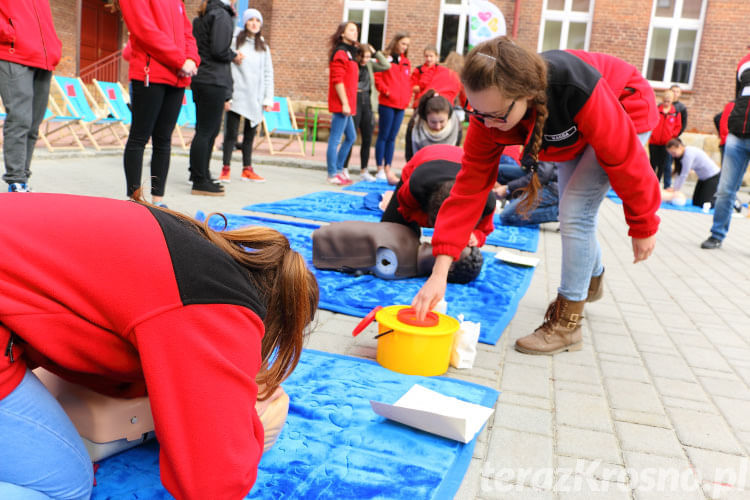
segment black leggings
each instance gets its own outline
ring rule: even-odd
[[[720,174],[718,172],[717,174],[705,180],[699,180],[696,184],[693,194],[692,204],[695,206],[702,207],[704,203],[709,202],[713,208],[715,204],[716,193],[718,186]]]
[[[385,209],[381,218],[381,222],[389,222],[402,224],[410,228],[419,237],[421,237],[421,228],[419,224],[413,221],[407,221],[399,211],[398,193],[404,184],[400,180],[394,191],[389,203]]]
[[[227,110],[225,119],[223,149],[223,165],[230,165],[232,154],[236,143],[241,115]],[[245,117],[242,147],[243,166],[252,166],[252,156],[253,144],[257,128],[257,126],[252,126],[249,120]]]
[[[360,165],[361,171],[365,171],[368,166],[374,128],[374,117],[372,111],[369,92],[357,92],[357,113],[353,118],[355,129],[359,129],[361,136],[360,159]],[[351,155],[351,148],[345,162],[344,167],[347,169]]]
[[[209,165],[214,144],[221,127],[222,116],[227,93],[227,89],[216,85],[194,83],[191,85],[196,108],[196,129],[190,150],[190,166],[191,178],[194,183],[199,183],[211,180]]]
[[[664,179],[664,188],[667,188],[671,186],[671,167],[670,163],[671,157],[668,153],[665,145],[661,145],[649,144],[649,156],[651,165],[655,172],[658,180]]]
[[[149,140],[152,139],[151,174],[151,195],[156,196],[163,196],[169,167],[171,148],[171,138],[181,107],[184,89],[164,84],[151,84],[147,87],[140,81],[133,80],[132,85],[132,121],[123,157],[126,180],[126,193],[129,198],[141,185],[144,149]]]

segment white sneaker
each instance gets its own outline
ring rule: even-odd
[[[328,183],[336,185],[341,185],[342,183],[341,179],[337,176],[333,176],[335,177],[328,177],[327,180]]]
[[[376,180],[387,180],[387,177],[384,169],[379,169],[376,174],[375,176]]]
[[[344,179],[348,180],[352,180],[351,179],[349,175],[348,169],[345,169],[341,171],[339,175],[341,175]]]
[[[362,180],[369,182],[373,182],[376,181],[376,177],[371,174],[369,173],[371,172],[364,170],[366,171],[362,171],[360,176]]]

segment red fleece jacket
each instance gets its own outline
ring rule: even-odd
[[[5,0],[0,3],[0,60],[8,61],[27,66],[53,71],[60,60],[62,45],[56,33],[51,13],[49,0]]]
[[[352,57],[350,52],[343,49],[339,49],[334,54],[329,66],[329,77],[328,108],[331,113],[342,113],[342,103],[335,88],[336,84],[343,82],[348,103],[351,110],[351,115],[354,116],[357,112],[357,87],[359,75],[359,65]]]
[[[406,109],[410,102],[412,94],[411,75],[411,66],[410,62],[406,56],[402,55],[398,59],[396,63],[392,55],[387,58],[391,64],[390,68],[386,71],[379,72],[375,73],[375,85],[379,95],[378,100],[379,104],[398,109]]]
[[[423,208],[423,204],[414,196],[413,187],[410,182],[415,169],[431,162],[440,162],[444,167],[443,171],[450,171],[451,164],[459,167],[463,157],[463,149],[457,146],[442,144],[436,144],[420,149],[404,167],[401,173],[401,184],[396,194],[399,203],[398,210],[405,219],[410,222],[415,222],[422,227],[431,227],[428,221],[428,215]],[[487,236],[494,231],[493,217],[494,210],[479,218],[472,233],[476,238],[480,247],[485,244]],[[425,179],[419,179],[424,183]],[[494,195],[492,198],[494,207]]]
[[[665,145],[670,140],[678,136],[682,126],[681,116],[672,104],[666,111],[660,104],[659,109],[659,121],[653,130],[649,140],[649,144],[656,145]]]
[[[120,6],[124,20],[130,33],[129,41],[131,48],[129,63],[129,79],[144,82],[148,72],[150,83],[158,83],[181,87],[189,86],[191,79],[177,76],[187,59],[191,59],[199,66],[200,59],[191,24],[187,16],[184,3],[180,0],[120,0]]]
[[[265,329],[260,316],[266,313],[243,269],[235,261],[172,215],[128,201],[53,194],[14,195],[0,193],[0,212],[7,218],[0,227],[0,346],[5,351],[11,333],[15,337],[14,362],[0,354],[0,400],[18,386],[27,367],[42,366],[67,379],[106,394],[120,397],[149,396],[160,449],[161,479],[166,489],[178,499],[243,498],[254,484],[265,435],[255,409],[257,390],[255,378],[261,364],[260,344]]]
[[[651,236],[658,230],[659,218],[656,214],[661,200],[659,185],[637,133],[637,129],[657,121],[654,93],[645,92],[648,84],[643,77],[629,72],[630,65],[610,56],[553,51],[542,55],[549,61],[548,82],[548,118],[542,148],[539,154],[539,161],[567,161],[577,157],[590,145],[608,176],[612,187],[622,200],[630,237],[642,238]],[[465,142],[462,166],[448,200],[441,207],[432,240],[434,255],[444,254],[458,257],[473,228],[470,221],[478,219],[488,195],[497,179],[498,161],[506,145],[529,143],[536,114],[533,110],[513,128],[507,131],[490,128],[476,118],[472,117]],[[579,108],[572,117],[566,114],[574,100]],[[625,100],[633,100],[627,107],[636,117],[636,125],[623,104]],[[624,96],[613,93],[613,88],[622,88]],[[548,131],[550,124],[563,128]],[[644,102],[635,102],[634,94]],[[560,96],[570,96],[569,102]]]

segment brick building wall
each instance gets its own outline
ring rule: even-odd
[[[50,0],[50,6],[57,34],[62,43],[62,55],[61,60],[56,69],[56,72],[62,75],[69,76],[75,75],[77,71],[79,36],[79,26],[78,21],[79,17],[80,7],[77,0]]]
[[[345,0],[302,2],[296,0],[251,0],[250,5],[260,10],[264,17],[263,32],[272,49],[276,79],[276,93],[297,100],[326,102],[328,86],[328,48],[329,38],[343,18]],[[682,95],[689,110],[689,131],[709,133],[714,131],[712,118],[734,95],[734,73],[737,62],[747,51],[746,47],[750,42],[747,20],[750,16],[750,3],[746,0],[709,0],[707,6],[693,88]],[[589,50],[614,54],[643,70],[653,0],[595,0]],[[436,44],[440,11],[440,0],[388,0],[384,39],[388,41],[395,32],[404,30],[410,32],[412,43],[409,54],[414,67],[422,63],[422,50],[426,44]],[[77,71],[80,0],[50,0],[58,34],[63,42],[63,58],[57,69],[60,74],[73,75]],[[538,47],[543,0],[521,0],[516,38],[519,43],[534,50]],[[509,35],[513,32],[515,0],[492,0],[504,14]],[[201,0],[185,0],[186,10],[191,19],[195,16]]]

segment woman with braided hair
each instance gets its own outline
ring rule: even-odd
[[[658,119],[654,94],[648,83],[636,68],[612,56],[581,51],[551,51],[537,55],[503,36],[478,45],[468,55],[461,75],[467,97],[474,110],[466,137],[462,167],[450,196],[440,208],[432,241],[436,259],[432,274],[413,301],[419,317],[423,317],[444,295],[447,269],[466,244],[497,177],[498,161],[506,145],[524,144],[523,166],[535,172],[538,161],[554,162],[558,167],[559,213],[562,248],[562,276],[557,298],[550,304],[541,327],[515,343],[519,351],[531,354],[549,354],[582,348],[581,322],[584,303],[601,298],[603,266],[596,231],[598,209],[610,185],[623,201],[635,262],[647,259],[654,249],[659,220],[656,212],[660,203],[660,189],[643,146]],[[519,205],[520,214],[527,213],[538,202],[539,180],[534,174]]]

